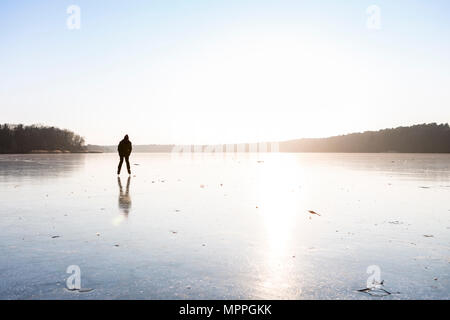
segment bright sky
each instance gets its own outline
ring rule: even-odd
[[[173,1],[53,0],[33,1],[1,0],[0,5],[0,123],[39,123],[67,128],[81,134],[90,144],[116,144],[126,132],[134,144],[167,143],[232,143],[328,136],[345,133],[429,122],[450,122],[450,0],[409,0],[289,1],[281,0]],[[69,16],[67,9],[72,4],[81,8],[80,29],[69,30],[66,23]],[[380,20],[365,11],[372,4],[380,8]],[[381,23],[380,30],[366,27],[369,16]]]

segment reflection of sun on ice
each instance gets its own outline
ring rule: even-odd
[[[270,155],[272,158],[260,166],[259,177],[257,185],[258,191],[258,201],[261,218],[264,224],[267,236],[267,243],[271,251],[275,254],[281,255],[286,254],[289,247],[291,234],[293,231],[295,219],[299,211],[299,195],[297,186],[299,182],[295,173],[297,164],[287,157],[283,155]]]
[[[293,265],[293,253],[294,247],[292,242],[294,238],[294,232],[307,232],[307,230],[299,229],[297,222],[297,218],[300,213],[300,209],[301,197],[298,191],[299,180],[299,164],[294,161],[287,155],[280,154],[278,155],[270,155],[272,158],[264,163],[260,168],[258,187],[258,201],[261,218],[265,229],[266,239],[265,264],[261,268],[261,285],[265,288],[276,298],[280,298],[284,299],[295,298],[300,294],[300,289],[296,288],[291,278]]]

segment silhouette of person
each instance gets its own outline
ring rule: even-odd
[[[129,176],[127,180],[126,190],[124,194],[123,190],[120,177],[118,177],[118,182],[120,194],[119,192],[119,208],[123,213],[127,217],[129,213],[131,208],[131,198],[129,192],[131,177]]]
[[[123,140],[121,140],[118,146],[118,151],[120,158],[120,162],[119,162],[117,174],[121,174],[120,173],[123,162],[124,158],[125,159],[127,167],[128,173],[131,174],[130,164],[129,161],[129,157],[131,153],[132,149],[132,144],[130,140],[129,139],[128,135],[125,135]]]

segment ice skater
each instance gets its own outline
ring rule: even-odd
[[[129,164],[129,157],[131,153],[132,149],[132,144],[130,140],[129,139],[128,135],[125,135],[124,139],[120,141],[119,145],[118,146],[118,152],[120,157],[120,161],[118,167],[117,173],[119,176],[123,162],[124,158],[125,159],[128,172],[131,176],[130,162]]]

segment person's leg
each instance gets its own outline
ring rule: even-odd
[[[120,156],[120,162],[119,162],[117,174],[120,174],[121,168],[123,163],[124,157],[122,156]]]
[[[125,158],[127,167],[128,173],[131,174],[131,170],[129,160],[129,156],[126,156]]]

